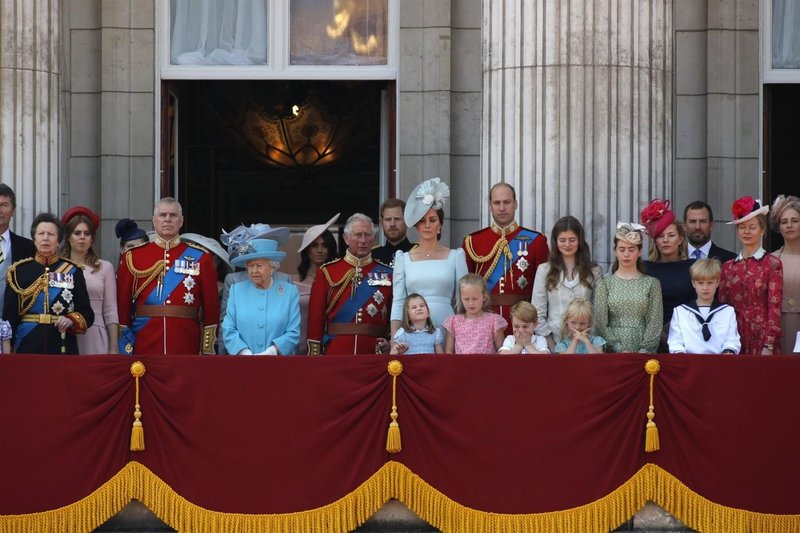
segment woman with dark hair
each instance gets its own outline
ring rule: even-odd
[[[559,219],[553,226],[550,241],[550,253],[548,262],[539,265],[535,276],[532,294],[532,302],[537,310],[539,326],[535,329],[535,333],[546,338],[551,351],[560,340],[561,318],[567,307],[576,297],[591,301],[595,285],[603,276],[602,269],[591,260],[591,254],[585,238],[584,228],[574,216],[566,216]]]
[[[100,259],[94,248],[96,234],[100,221],[99,216],[91,210],[82,206],[76,206],[68,210],[62,217],[66,237],[60,245],[60,253],[82,268],[95,320],[91,327],[77,339],[80,354],[95,354],[118,353],[119,320],[117,306],[116,280],[113,266],[107,261]]]
[[[645,228],[637,224],[618,223],[614,241],[615,260],[610,275],[597,282],[594,294],[594,314],[596,334],[607,341],[608,352],[655,352],[658,348],[663,321],[662,316],[662,296],[659,281],[646,274],[641,258],[642,250],[642,232]]]
[[[432,178],[422,182],[413,190],[406,203],[404,218],[407,227],[416,227],[419,238],[417,245],[408,252],[399,251],[395,254],[393,277],[393,293],[391,315],[391,332],[392,338],[401,326],[406,296],[412,293],[421,294],[426,300],[434,327],[440,327],[446,318],[454,314],[454,306],[458,300],[458,282],[467,272],[466,257],[463,248],[451,249],[439,243],[444,216],[444,203],[449,194],[449,187],[438,178]]]
[[[318,271],[322,265],[338,258],[336,239],[328,228],[336,222],[341,213],[337,213],[327,223],[313,226],[305,232],[301,245],[298,251],[301,256],[301,261],[297,268],[298,274],[293,277],[293,281],[299,292],[299,299],[301,323],[300,330],[300,337],[298,345],[298,353],[307,353],[307,343],[308,307],[311,290]]]
[[[47,354],[79,354],[76,335],[85,333],[93,324],[94,316],[81,267],[71,261],[58,256],[58,244],[63,238],[63,228],[59,219],[51,213],[43,213],[36,216],[31,226],[31,234],[36,250],[35,256],[13,263],[7,273],[7,286],[4,297],[4,309],[3,318],[9,322],[14,332],[13,346],[17,353]]]
[[[753,197],[745,196],[735,201],[732,207],[733,221],[728,223],[737,225],[737,236],[742,245],[742,251],[736,258],[723,263],[717,296],[719,301],[733,306],[736,312],[741,343],[741,353],[752,355],[770,355],[780,352],[780,341],[782,336],[781,315],[783,288],[783,265],[781,259],[765,252],[761,244],[763,236],[768,226],[767,221],[768,206],[762,206]]]

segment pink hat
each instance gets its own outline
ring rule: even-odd
[[[671,224],[675,221],[675,215],[670,209],[670,200],[653,199],[641,212],[640,216],[642,224],[645,226],[648,236],[653,239],[657,237]]]
[[[749,220],[761,214],[766,215],[769,211],[769,206],[761,206],[759,201],[750,196],[745,196],[738,199],[733,203],[731,208],[732,210],[733,220],[727,224],[739,224]]]

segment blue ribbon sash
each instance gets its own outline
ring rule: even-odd
[[[490,293],[504,275],[513,268],[514,258],[500,266],[502,260],[498,261],[491,273],[487,279],[487,288]],[[509,243],[509,248],[513,251],[515,242],[517,248],[521,247],[524,243],[532,243],[540,234],[537,232],[522,228],[517,234]]]
[[[369,284],[370,274],[384,274],[391,275],[392,269],[385,266],[380,263],[376,262],[376,267],[371,270],[358,285],[354,293],[339,309],[330,322],[339,323],[349,323],[353,321],[358,311],[374,294],[380,288]],[[335,336],[326,333],[323,337],[323,345],[327,345]]]

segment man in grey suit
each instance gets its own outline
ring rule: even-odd
[[[11,232],[9,228],[11,220],[15,214],[16,204],[16,196],[13,190],[7,185],[0,182],[0,257],[0,293],[0,316],[2,316],[4,301],[4,294],[6,286],[6,273],[10,265],[22,259],[34,256],[36,252],[35,246],[31,240]]]
[[[711,235],[714,225],[712,208],[704,201],[694,201],[686,206],[684,210],[684,226],[688,241],[688,255],[689,259],[715,258],[723,263],[736,257],[735,253],[715,245],[711,240]]]

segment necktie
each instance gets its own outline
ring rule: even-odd
[[[699,249],[695,249],[692,255],[694,259],[701,259],[703,256],[703,254],[701,250]]]
[[[3,250],[3,244],[4,240],[5,240],[3,236],[0,236],[0,264],[2,264],[5,260],[5,256]]]

